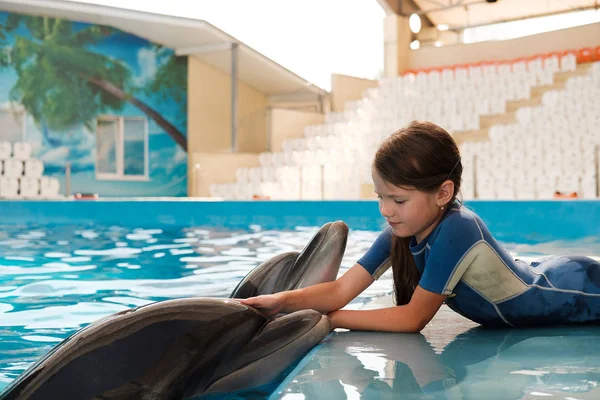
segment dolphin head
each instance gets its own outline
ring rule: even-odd
[[[230,297],[235,298],[246,298],[263,294],[270,294],[305,287],[324,282],[332,281],[336,279],[346,246],[348,233],[348,226],[342,221],[335,221],[323,225],[301,252],[290,252],[278,255],[265,261],[252,270],[235,288]]]

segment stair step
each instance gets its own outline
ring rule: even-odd
[[[508,111],[507,113],[487,116],[480,116],[480,125],[482,129],[486,129],[496,124],[510,124],[516,122],[515,113],[514,111]]]
[[[526,100],[507,101],[506,106],[507,112],[513,112],[522,107],[533,107],[537,106],[541,104],[542,100],[541,96],[536,96]]]
[[[574,71],[562,72],[558,72],[554,74],[554,82],[565,82],[568,78],[587,74],[592,64],[593,63],[584,63],[582,64],[578,64],[576,70]]]
[[[361,184],[360,191],[360,199],[375,199],[377,198],[374,192],[374,185],[372,184]]]
[[[531,88],[531,96],[534,97],[538,96],[541,98],[542,94],[546,92],[552,90],[561,90],[565,88],[565,81],[555,81],[554,83],[549,85],[545,85],[535,86]]]
[[[479,130],[467,131],[453,132],[452,136],[457,144],[459,145],[466,142],[473,142],[484,141],[489,140],[488,129],[481,129]]]

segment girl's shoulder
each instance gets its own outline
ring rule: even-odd
[[[458,223],[456,222],[469,223],[478,222],[481,220],[477,214],[472,210],[468,208],[463,204],[459,202],[455,202],[447,212],[442,222],[447,222]]]
[[[484,237],[483,232],[487,229],[479,216],[473,211],[464,206],[461,202],[453,205],[448,211],[438,227],[440,231],[444,231],[450,234],[457,235],[465,234],[468,232],[473,232],[474,237]]]

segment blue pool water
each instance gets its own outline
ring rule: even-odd
[[[0,226],[0,390],[37,359],[59,342],[80,328],[102,317],[128,308],[166,299],[195,296],[210,297],[227,297],[242,278],[259,263],[277,254],[303,248],[316,231],[316,226],[285,231],[267,231],[255,226],[245,230],[190,228],[185,229],[160,227],[141,229],[110,226],[79,227],[64,225],[22,225]],[[341,272],[353,265],[376,237],[376,232],[353,231],[350,236]],[[367,298],[384,294],[392,287],[382,281],[375,285],[353,304],[359,304]]]
[[[291,250],[301,250],[318,227],[299,227],[295,229],[265,230],[258,226],[236,229],[198,227],[183,228],[159,225],[141,228],[103,225],[76,226],[63,224],[13,224],[0,227],[0,390],[53,346],[80,328],[106,315],[154,301],[190,296],[225,297],[251,269],[267,258]],[[399,395],[409,398],[458,399],[505,398],[531,399],[551,395],[555,398],[600,398],[600,352],[597,328],[562,328],[508,332],[484,331],[444,308],[421,335],[391,335],[356,332],[335,332],[303,359],[285,379],[268,388],[272,398],[300,399],[323,398],[394,398]],[[505,248],[523,259],[550,254],[579,254],[599,258],[600,244],[597,238],[529,244],[505,242]],[[387,273],[348,306],[354,308],[389,305],[392,288],[391,274]],[[351,230],[340,274],[354,264],[373,242],[379,232],[366,230]],[[510,385],[510,396],[493,397],[503,388],[502,379]]]

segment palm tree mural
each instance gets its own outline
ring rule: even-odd
[[[154,47],[158,59],[162,60],[153,80],[146,87],[144,92],[148,95],[158,95],[164,101],[174,101],[181,106],[179,114],[187,118],[187,58],[183,57],[176,57],[172,50],[156,44]]]
[[[92,124],[97,115],[110,110],[115,111],[121,110],[127,102],[135,106],[167,133],[183,150],[187,152],[187,137],[156,111],[134,96],[141,89],[134,86],[130,69],[120,60],[94,52],[89,49],[118,31],[109,27],[93,25],[77,30],[71,21],[53,18],[10,14],[2,28],[2,35],[24,29],[29,32],[31,39],[17,34],[13,46],[0,52],[0,65],[5,67],[12,66],[16,71],[18,78],[11,91],[11,98],[21,103],[42,129],[62,130],[77,124],[83,124],[92,130]],[[160,66],[155,79],[144,89],[164,97],[179,91],[185,93],[186,65],[185,60],[172,56]],[[155,46],[155,52],[165,51],[161,47]]]

